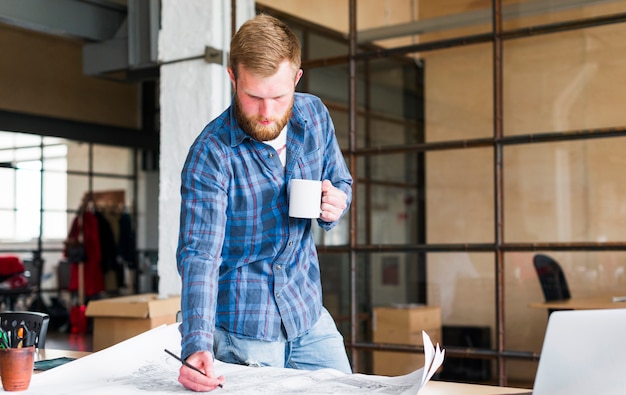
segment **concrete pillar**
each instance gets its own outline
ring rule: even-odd
[[[159,291],[161,295],[180,294],[180,279],[176,266],[176,253],[179,225],[180,193],[180,173],[190,145],[206,124],[220,113],[230,104],[231,96],[230,82],[226,71],[227,57],[222,57],[222,64],[207,63],[204,59],[205,47],[228,51],[231,34],[231,0],[161,0],[161,29],[159,34],[160,90],[160,120],[161,124],[160,145],[159,226],[159,246],[158,273],[160,278]],[[237,0],[237,25],[254,16],[254,0]]]

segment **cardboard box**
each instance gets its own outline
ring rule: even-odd
[[[390,307],[378,307],[373,309],[373,342],[378,343],[413,345],[423,345],[422,329],[429,335],[433,344],[441,343],[441,308],[436,306],[401,305]],[[394,376],[407,374],[424,366],[424,355],[419,353],[375,351],[373,357],[373,373],[377,375]]]
[[[176,314],[180,309],[180,297],[159,298],[158,294],[142,294],[137,295],[90,301],[86,310],[86,316],[93,318],[93,351],[98,351],[130,338],[162,324],[170,324],[176,322]]]

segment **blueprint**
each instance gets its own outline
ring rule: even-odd
[[[180,362],[166,353],[165,348],[180,356],[180,336],[177,323],[158,327],[111,347],[55,368],[33,376],[29,389],[23,393],[38,395],[85,394],[140,394],[151,395],[185,393],[190,394],[177,380]],[[332,369],[312,371],[265,367],[253,367],[215,362],[216,375],[223,375],[226,380],[223,388],[214,390],[214,394],[350,394],[359,393],[396,395],[403,394],[417,394],[443,361],[444,351],[434,347],[424,332],[426,366],[405,376],[391,377],[357,374],[348,375]]]

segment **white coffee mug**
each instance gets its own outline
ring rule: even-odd
[[[321,191],[322,182],[317,180],[295,179],[291,179],[289,187],[289,216],[299,218],[319,218],[321,213]]]

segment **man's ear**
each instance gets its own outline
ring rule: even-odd
[[[303,74],[303,70],[299,68],[296,74],[295,83],[295,85],[296,87]]]
[[[234,73],[231,67],[228,67],[227,69],[229,76],[232,85],[233,91],[236,91],[236,78]]]

